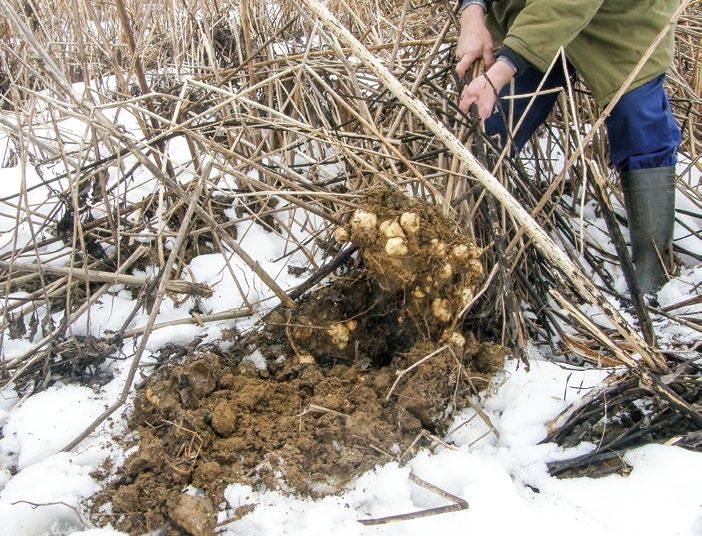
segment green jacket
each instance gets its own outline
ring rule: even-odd
[[[485,21],[496,44],[503,43],[541,71],[546,71],[561,47],[581,78],[587,83],[599,104],[603,106],[609,102],[679,6],[680,0],[496,0],[491,6]],[[673,49],[673,31],[671,30],[664,38],[636,77],[629,89],[633,89],[664,73],[672,61]]]

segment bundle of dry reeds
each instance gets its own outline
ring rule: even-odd
[[[615,286],[619,258],[586,233],[581,210],[591,202],[616,222],[611,200],[622,201],[615,177],[609,171],[601,125],[604,117],[583,86],[570,87],[559,96],[558,111],[522,159],[513,159],[481,136],[479,124],[468,116],[456,117],[460,84],[454,73],[455,5],[451,3],[333,1],[326,6],[356,38],[349,41],[311,0],[289,0],[277,3],[243,0],[237,6],[212,0],[95,3],[81,0],[42,3],[31,0],[2,0],[0,34],[0,129],[13,140],[14,153],[0,156],[5,163],[46,172],[54,197],[30,204],[27,189],[0,199],[4,211],[32,236],[26,245],[5,245],[0,256],[4,331],[8,337],[19,318],[36,317],[38,311],[64,311],[61,322],[36,325],[29,350],[2,363],[2,383],[34,390],[113,353],[126,337],[142,336],[122,398],[103,418],[126,399],[165,293],[201,295],[212,291],[203,284],[185,282],[185,267],[196,254],[215,252],[237,255],[285,305],[332,273],[351,253],[334,245],[331,235],[372,188],[396,188],[441,205],[484,250],[481,260],[487,276],[481,290],[464,311],[465,322],[475,331],[504,341],[525,362],[527,341],[550,345],[564,363],[623,366],[638,388],[685,422],[700,424],[699,364],[676,358],[677,352],[698,350],[690,347],[658,349],[649,317],[653,313],[700,332],[700,321],[633,300],[639,325],[629,325],[607,298],[631,303]],[[689,156],[689,168],[679,177],[678,190],[702,213],[702,195],[690,179],[700,167],[701,61],[702,1],[689,2],[676,27],[678,54],[667,81],[676,116],[684,128],[681,152]],[[313,275],[297,289],[284,288],[238,245],[236,227],[245,222],[257,222],[290,241],[290,251],[305,251]],[[116,283],[135,288],[150,317],[139,330],[123,329],[98,340],[74,338],[70,326]],[[248,302],[233,268],[229,267],[246,306],[226,313],[182,319],[183,324],[243,317],[270,306]],[[308,225],[310,240],[300,241],[289,228],[291,219]],[[221,218],[222,210],[234,199],[245,209],[233,220]],[[135,266],[153,266],[155,278],[130,275]],[[159,182],[150,194],[137,197],[145,177]],[[581,312],[583,302],[601,311],[597,320]],[[60,268],[49,266],[48,249],[63,259]],[[134,129],[118,126],[120,115],[134,118]],[[678,245],[677,252],[699,260],[699,252]],[[314,262],[321,248],[328,255],[324,266]],[[7,298],[16,289],[27,292],[23,299]],[[564,416],[558,429],[574,426]],[[365,55],[379,59],[382,73]],[[177,141],[183,152],[177,155],[170,148]]]

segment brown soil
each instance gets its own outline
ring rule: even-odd
[[[479,276],[473,262],[478,248],[460,240],[457,232],[429,206],[392,194],[382,194],[367,203],[380,222],[399,217],[410,208],[420,216],[418,229],[406,234],[407,255],[388,257],[374,229],[350,233],[367,266],[308,296],[296,310],[272,314],[266,327],[239,355],[256,350],[266,357],[267,369],[259,370],[241,357],[207,352],[157,373],[138,394],[132,424],[140,436],[138,451],[130,456],[111,483],[94,499],[94,509],[111,501],[114,526],[133,535],[166,527],[166,534],[214,535],[217,505],[221,504],[225,487],[232,483],[246,483],[257,489],[273,489],[316,496],[337,492],[348,481],[379,463],[399,458],[423,431],[443,435],[454,412],[466,404],[466,398],[487,385],[491,376],[503,366],[505,351],[497,345],[477,342],[472,336],[455,331],[456,315],[462,304],[456,293],[472,289]],[[449,249],[464,244],[470,253],[452,261],[456,266],[449,278],[428,286],[420,300],[406,297],[440,262],[426,252],[438,239]],[[450,315],[440,318],[431,311],[432,301],[446,299]],[[197,493],[183,493],[188,484],[198,489]]]

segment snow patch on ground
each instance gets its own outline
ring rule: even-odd
[[[0,456],[4,464],[10,464],[22,469],[38,462],[57,452],[67,444],[104,410],[101,399],[97,397],[91,389],[76,385],[66,385],[51,387],[27,399],[9,418],[3,429],[3,437],[0,441]]]
[[[99,485],[89,474],[94,468],[91,464],[85,465],[73,460],[74,454],[63,453],[49,457],[23,470],[8,482],[0,494],[0,517],[3,527],[2,531],[9,536],[38,536],[46,534],[68,534],[84,526],[76,511],[82,498],[98,490]]]
[[[702,264],[692,268],[682,268],[679,276],[666,284],[658,293],[658,301],[662,309],[680,304],[699,294],[702,284]],[[668,319],[662,318],[657,322],[657,328],[663,343],[671,346],[685,344],[694,345],[700,341],[700,333],[696,329]],[[670,313],[679,316],[686,315],[690,320],[699,319],[702,314],[702,303],[697,303],[674,308]]]

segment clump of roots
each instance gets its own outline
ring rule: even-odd
[[[484,273],[479,261],[480,249],[463,235],[453,222],[442,216],[437,208],[423,201],[390,191],[382,191],[369,197],[363,205],[352,214],[348,225],[336,229],[334,236],[339,243],[351,242],[359,248],[365,271],[348,280],[337,280],[333,285],[314,294],[298,311],[292,312],[292,321],[288,323],[291,344],[303,355],[309,355],[322,362],[332,359],[350,360],[367,359],[377,365],[387,364],[396,352],[406,350],[417,340],[460,343],[464,336],[455,330],[460,313],[475,295],[477,285]],[[281,317],[276,317],[273,322],[282,322]]]

